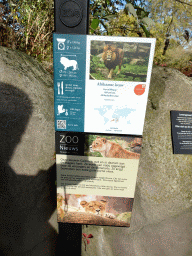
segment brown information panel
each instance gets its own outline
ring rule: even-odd
[[[57,132],[56,133],[56,145],[57,183],[58,222],[103,225],[120,226],[129,227],[130,223],[133,204],[136,181],[142,142],[142,138],[138,136],[128,136],[104,134],[94,134],[71,132]]]

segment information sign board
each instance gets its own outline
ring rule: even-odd
[[[142,135],[150,80],[155,44],[155,39],[145,38],[111,37],[95,36],[54,34],[53,40],[54,46],[54,77],[55,99],[55,131],[62,131],[122,134],[127,134]]]
[[[143,128],[155,46],[155,39],[145,38],[111,37],[64,34],[53,34],[54,54],[54,78],[55,112],[56,148],[57,181],[58,221],[70,223],[122,226],[129,227],[134,197],[135,187],[141,149]]]

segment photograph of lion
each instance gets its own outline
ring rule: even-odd
[[[65,195],[66,201],[64,198],[59,192],[57,195],[57,216],[59,222],[66,222],[86,224],[106,225],[123,226],[129,226],[130,222],[133,203],[134,199],[126,197],[118,197],[95,195],[68,194]]]
[[[140,158],[142,142],[142,138],[141,137],[129,136],[121,136],[115,135],[117,136],[109,135],[110,136],[102,135],[86,135],[85,140],[85,155],[91,156],[102,157],[118,158],[129,159],[138,159]]]
[[[128,42],[102,41],[92,40],[90,45],[90,79],[95,80],[104,80],[123,81],[127,81],[146,82],[148,67],[151,44],[149,43]]]
[[[121,70],[121,66],[123,61],[124,53],[123,49],[115,47],[116,46],[108,44],[104,46],[104,48],[102,58],[106,67],[107,67],[109,71],[108,78],[111,79],[112,79],[113,70],[118,66],[118,70],[117,74],[119,74]]]

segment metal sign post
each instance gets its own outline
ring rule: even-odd
[[[88,34],[89,9],[89,0],[54,0],[55,8],[55,33],[64,34]],[[82,229],[82,224],[59,223],[59,245],[58,250],[61,251],[67,255],[81,255],[81,251]]]

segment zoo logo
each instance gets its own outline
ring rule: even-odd
[[[72,143],[77,144],[79,142],[79,138],[76,136],[71,137],[71,136],[60,135],[61,138],[60,143],[68,143],[66,144]]]

